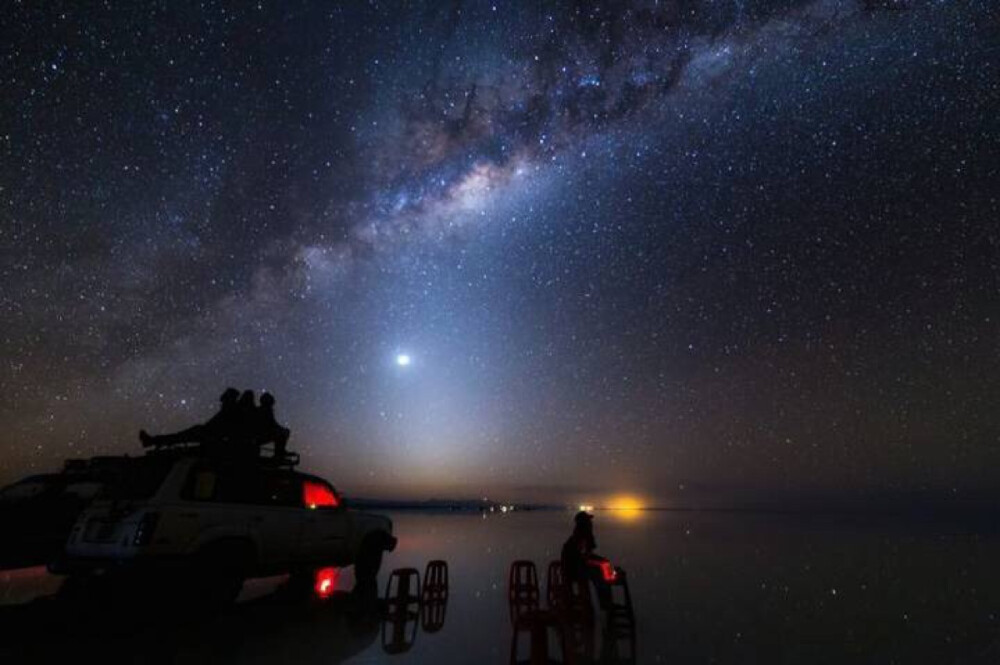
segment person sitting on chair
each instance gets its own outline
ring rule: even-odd
[[[563,546],[561,552],[562,569],[567,583],[577,582],[584,584],[593,581],[601,607],[606,608],[610,601],[610,590],[602,572],[601,563],[608,561],[596,553],[596,541],[593,529],[593,515],[581,510],[574,516],[574,530]]]

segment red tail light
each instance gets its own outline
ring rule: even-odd
[[[306,506],[313,509],[320,507],[338,507],[340,502],[339,499],[333,490],[325,484],[313,481],[305,481],[303,484],[303,501]]]
[[[147,512],[142,517],[137,528],[133,541],[133,546],[145,546],[150,544],[159,521],[160,515],[156,512]]]
[[[315,576],[314,591],[319,598],[327,598],[334,592],[338,575],[338,569],[331,567],[327,567],[317,571]]]

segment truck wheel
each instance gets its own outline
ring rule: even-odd
[[[370,581],[376,578],[381,566],[383,554],[385,548],[383,542],[385,538],[381,533],[375,533],[366,537],[362,543],[355,566],[355,580]]]

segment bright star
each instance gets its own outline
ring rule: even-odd
[[[411,357],[407,354],[400,353],[396,357],[396,361],[397,365],[401,367],[405,367],[410,365],[412,361]]]

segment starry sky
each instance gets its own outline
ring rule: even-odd
[[[226,385],[272,391],[306,468],[324,474],[348,494],[375,496],[503,496],[528,500],[577,500],[628,491],[658,505],[714,505],[831,497],[848,500],[906,497],[1000,497],[1000,17],[995,3],[900,0],[336,3],[287,1],[217,3],[14,2],[0,15],[0,481],[56,468],[65,457],[139,451],[137,430],[168,431],[208,419]]]

